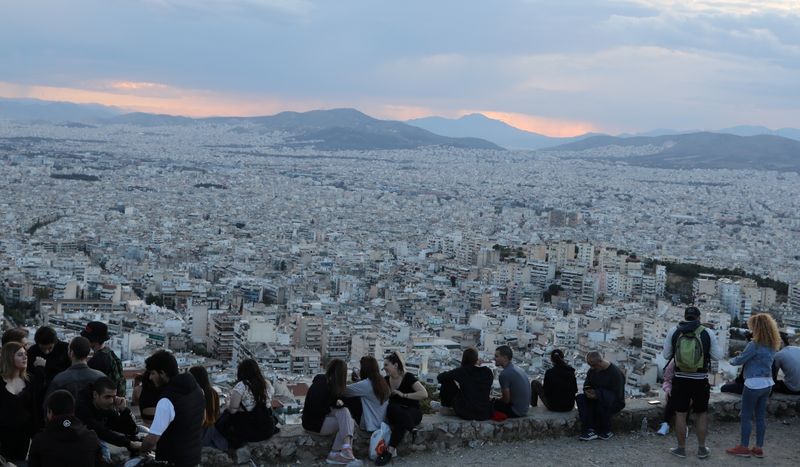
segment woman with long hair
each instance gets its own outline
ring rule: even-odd
[[[24,345],[14,340],[5,344],[0,352],[0,455],[8,461],[25,461],[28,451],[29,444],[32,436],[41,419],[42,414],[40,408],[42,404],[40,382],[32,380],[27,371],[27,353]]]
[[[372,432],[379,429],[381,424],[385,418],[389,399],[391,395],[391,389],[385,379],[381,376],[378,362],[373,356],[364,356],[360,360],[359,380],[347,386],[343,395],[348,398],[358,398],[360,402],[363,416],[355,418],[360,420],[360,426],[367,431]]]
[[[575,396],[578,390],[575,374],[575,369],[568,365],[564,357],[564,352],[559,349],[554,349],[550,354],[550,359],[553,365],[545,374],[543,384],[535,380],[531,382],[531,405],[536,408],[538,404],[538,399],[541,399],[546,408],[551,411],[558,412],[567,412],[573,410],[575,403]]]
[[[773,317],[768,314],[762,313],[751,316],[747,322],[748,327],[752,333],[752,339],[747,345],[742,353],[732,359],[730,363],[735,366],[743,365],[744,381],[741,403],[741,425],[740,442],[736,447],[725,450],[730,454],[743,457],[764,457],[763,449],[766,427],[766,411],[768,399],[774,382],[772,376],[772,366],[774,357],[781,345],[781,340],[777,324]],[[755,445],[751,450],[749,447],[753,416],[756,421],[756,440]]]
[[[274,394],[274,388],[263,375],[257,362],[252,359],[245,359],[237,366],[237,382],[232,389],[229,396],[226,412],[216,426],[227,440],[231,448],[237,448],[247,442],[261,441],[270,437],[276,431],[272,414],[272,398]]]
[[[228,446],[227,440],[216,430],[215,425],[219,418],[220,412],[219,394],[211,384],[208,373],[205,367],[201,366],[192,366],[188,370],[204,393],[205,399],[205,407],[203,423],[203,446],[207,446],[214,447],[221,450],[226,450]]]
[[[391,459],[397,455],[397,448],[407,432],[413,430],[422,420],[420,402],[428,397],[427,390],[415,376],[406,370],[405,364],[401,356],[396,352],[392,352],[385,358],[384,363],[385,378],[392,391],[387,410],[387,421],[391,428],[391,435],[388,449],[376,458],[376,465],[386,465]]]
[[[352,447],[352,440],[355,427],[355,423],[349,411],[344,405],[343,398],[346,390],[347,368],[346,363],[339,359],[334,359],[329,362],[325,374],[316,375],[307,393],[302,414],[302,424],[305,430],[324,435],[336,434],[330,454],[326,458],[328,463],[345,465],[355,460]]]

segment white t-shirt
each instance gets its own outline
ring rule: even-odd
[[[166,398],[161,398],[157,404],[153,421],[151,425],[149,433],[161,437],[168,427],[175,418],[175,410],[171,401]]]

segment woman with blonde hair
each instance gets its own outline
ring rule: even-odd
[[[741,402],[741,435],[740,444],[725,451],[729,454],[744,457],[756,456],[760,458],[764,457],[763,447],[766,427],[766,407],[773,383],[772,368],[774,356],[781,346],[781,340],[777,325],[773,317],[768,314],[761,313],[751,316],[746,324],[752,333],[752,339],[741,354],[732,359],[730,363],[735,366],[744,365],[743,371],[745,379]],[[752,419],[755,415],[756,422],[756,440],[755,445],[752,449],[748,449],[752,426]]]

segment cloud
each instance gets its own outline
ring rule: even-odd
[[[140,2],[155,7],[177,11],[196,11],[210,14],[229,13],[244,13],[260,10],[270,12],[276,12],[299,16],[307,15],[313,8],[312,2],[308,0],[137,0]]]

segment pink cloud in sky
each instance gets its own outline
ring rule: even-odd
[[[502,121],[512,126],[523,130],[554,137],[568,137],[575,136],[591,132],[597,132],[601,130],[592,123],[586,122],[567,120],[517,113],[482,110],[474,111],[464,112],[464,114],[473,113],[480,113],[490,118]]]

